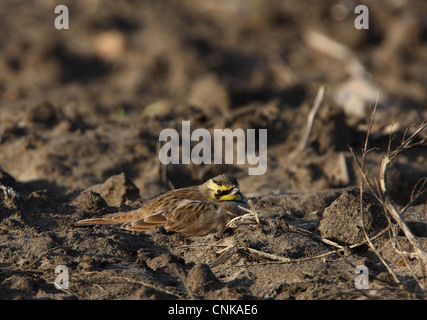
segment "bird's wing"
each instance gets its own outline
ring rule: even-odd
[[[136,231],[146,231],[153,227],[165,225],[170,220],[174,221],[181,218],[175,215],[175,208],[180,209],[177,213],[181,210],[187,211],[201,203],[204,198],[199,190],[199,186],[190,187],[166,192],[149,200],[138,209],[127,212],[121,212],[114,214],[105,216],[101,218],[97,218],[81,220],[75,223],[76,226],[89,226],[98,224],[119,226],[124,229]],[[186,199],[190,195],[194,198],[191,200]]]
[[[167,230],[178,231],[185,229],[191,228],[192,224],[196,222],[200,217],[201,213],[218,209],[215,203],[211,201],[204,201],[184,199],[176,203],[174,210],[169,211],[165,208],[158,209],[155,214],[145,217],[124,225],[124,228],[128,230],[139,231],[145,231],[157,225],[163,225]]]

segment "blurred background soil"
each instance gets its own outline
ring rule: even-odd
[[[371,136],[366,166],[370,177],[378,179],[379,168],[391,135],[393,149],[427,117],[427,41],[427,5],[423,0],[363,1],[264,1],[260,0],[206,1],[101,1],[66,1],[0,1],[0,299],[52,299],[334,299],[381,298],[414,299],[426,297],[410,271],[420,274],[416,260],[403,260],[395,249],[397,239],[403,250],[412,251],[402,232],[377,238],[374,243],[397,275],[398,285],[374,252],[365,245],[350,253],[291,263],[273,264],[265,257],[256,256],[241,248],[223,263],[213,264],[229,243],[292,259],[309,258],[335,249],[301,234],[266,226],[244,226],[215,235],[191,239],[178,234],[167,234],[161,227],[143,235],[102,227],[77,228],[72,225],[77,220],[138,207],[146,199],[166,190],[200,183],[220,173],[235,174],[244,193],[252,200],[259,213],[283,221],[315,221],[315,232],[347,246],[364,240],[358,223],[360,174],[349,147],[360,157],[373,107],[378,99],[378,108]],[[159,165],[159,132],[169,127],[181,131],[182,120],[191,120],[191,129],[268,129],[267,170],[264,175],[248,175],[249,165]],[[427,148],[425,144],[396,158],[389,170],[388,187],[398,206],[407,204],[418,180],[427,176]],[[424,247],[427,242],[427,197],[421,197],[405,214],[404,218]],[[373,236],[388,224],[374,197],[365,195],[367,227]],[[306,148],[300,149],[310,111],[319,87],[326,86],[327,95],[315,117]],[[367,265],[370,277],[370,291],[363,294],[354,287],[356,265]],[[356,30],[354,8],[361,3],[369,8],[369,30]],[[57,30],[54,26],[56,5],[65,4],[69,10],[69,30]],[[53,284],[57,265],[66,265],[70,276],[68,289],[57,289]]]

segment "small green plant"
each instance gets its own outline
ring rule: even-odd
[[[119,107],[118,111],[118,115],[120,120],[124,120],[126,116],[126,112],[125,107],[121,106],[122,107]]]

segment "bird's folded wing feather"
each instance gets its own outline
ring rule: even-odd
[[[191,225],[197,222],[201,217],[201,215],[209,214],[209,212],[216,212],[218,206],[212,201],[182,200],[172,212],[166,214],[167,221],[165,225],[166,229],[178,231],[184,228],[191,228]]]
[[[177,203],[175,208],[172,210],[168,210],[165,207],[157,209],[153,214],[146,216],[141,215],[140,209],[127,212],[118,213],[100,218],[81,220],[75,223],[76,226],[87,226],[99,224],[108,225],[120,225],[121,228],[133,231],[147,231],[156,226],[165,226],[166,229],[178,231],[184,229],[191,228],[191,225],[199,220],[200,216],[205,214],[214,213],[218,210],[218,205],[212,201],[204,201],[183,199]]]

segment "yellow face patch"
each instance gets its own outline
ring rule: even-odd
[[[220,201],[242,201],[243,199],[242,193],[238,192],[234,194],[230,194],[222,195],[217,199]]]

